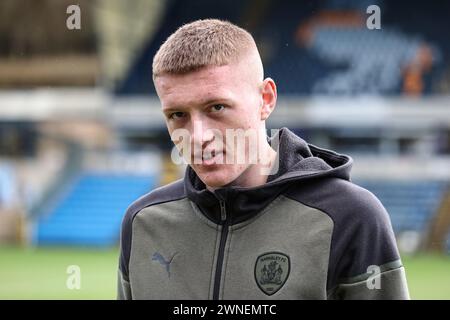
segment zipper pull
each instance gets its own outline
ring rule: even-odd
[[[221,200],[219,200],[221,213],[221,220],[224,221],[225,221],[227,217],[226,212],[225,202]]]

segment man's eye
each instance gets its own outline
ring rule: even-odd
[[[217,112],[222,110],[226,107],[224,105],[218,104],[213,106],[212,107],[211,109],[213,112]]]
[[[181,118],[185,116],[185,113],[183,112],[173,112],[175,113],[171,113],[169,117],[171,119],[177,119]]]

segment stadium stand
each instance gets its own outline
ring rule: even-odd
[[[426,180],[414,181],[390,181],[387,179],[376,181],[361,181],[361,185],[374,193],[380,200],[385,207],[390,217],[400,250],[405,253],[413,253],[422,250],[427,250],[437,252],[447,252],[446,242],[448,229],[450,227],[449,212],[445,205],[446,201],[449,196],[448,191],[449,185],[447,181]]]
[[[447,188],[446,194],[437,212],[436,212],[430,229],[428,235],[425,249],[436,252],[449,252],[450,228],[450,188]]]
[[[154,54],[162,42],[179,24],[200,18],[213,17],[226,19],[241,24],[254,34],[259,45],[264,62],[266,74],[276,79],[280,94],[302,95],[309,94],[402,94],[413,95],[430,94],[438,91],[438,83],[443,81],[445,70],[449,69],[450,46],[440,30],[449,29],[449,22],[442,9],[436,10],[436,4],[398,1],[394,4],[382,1],[383,18],[381,30],[367,30],[366,25],[367,15],[363,4],[357,1],[331,1],[308,3],[289,1],[264,1],[262,5],[253,1],[226,2],[222,1],[213,4],[207,1],[197,1],[194,6],[183,1],[169,1],[160,26],[134,61],[130,70],[116,89],[116,94],[155,94],[149,71]],[[422,16],[411,25],[408,12],[420,12]],[[255,12],[249,15],[250,8]]]
[[[444,197],[447,187],[447,182],[435,181],[365,181],[360,184],[372,192],[378,197],[385,207],[390,215],[394,230],[397,233],[408,231],[415,231],[426,232],[435,213],[438,209]]]
[[[62,245],[110,246],[118,243],[118,238],[121,222],[128,205],[142,195],[148,192],[155,187],[157,181],[154,176],[143,176],[89,173],[84,173],[76,179],[61,201],[45,215],[39,218],[36,225],[34,240],[36,244],[43,245],[57,244]]]

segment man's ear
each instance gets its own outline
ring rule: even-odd
[[[261,109],[261,120],[266,120],[270,115],[274,109],[276,104],[277,98],[277,91],[275,82],[270,78],[267,78],[263,81],[262,86],[262,101],[263,103]]]

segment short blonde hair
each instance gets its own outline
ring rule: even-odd
[[[182,74],[197,70],[203,67],[210,66],[222,66],[238,60],[253,48],[257,50],[255,42],[252,36],[245,30],[229,22],[215,19],[206,19],[192,22],[182,26],[165,41],[154,56],[152,68],[154,78],[163,74]]]

